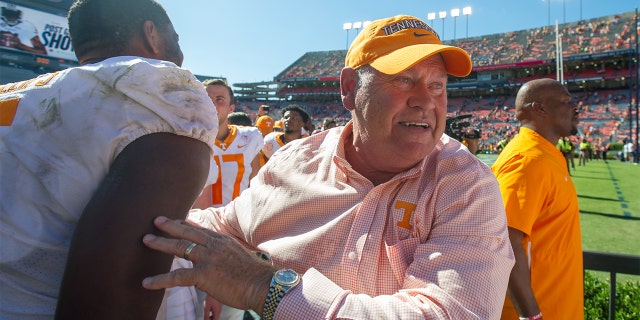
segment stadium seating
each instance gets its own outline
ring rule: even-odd
[[[634,29],[635,12],[621,14],[562,24],[558,26],[561,34],[563,61],[577,61],[566,68],[563,74],[565,81],[577,84],[572,92],[582,111],[579,133],[595,144],[615,142],[636,132],[628,128],[629,104],[634,102],[624,79],[632,75],[624,52],[635,47]],[[470,53],[475,69],[510,70],[517,66],[526,66],[499,83],[514,88],[484,94],[464,93],[465,87],[483,87],[482,79],[477,78],[453,79],[449,82],[463,86],[461,94],[449,96],[448,115],[473,114],[468,123],[482,132],[481,149],[492,150],[494,145],[503,138],[513,136],[518,130],[518,124],[514,112],[514,98],[515,88],[527,81],[544,77],[555,79],[556,38],[555,25],[530,29],[447,41],[444,43],[461,47]],[[336,118],[341,125],[349,120],[351,114],[341,105],[338,80],[347,50],[307,52],[275,77],[274,81],[286,84],[276,94],[281,100],[270,103],[274,108],[272,115],[279,116],[279,110],[290,103],[295,103],[307,109],[317,123],[326,117]],[[254,115],[262,101],[243,101],[242,110]],[[609,59],[599,58],[602,56],[616,56]],[[635,120],[635,109],[630,114]],[[592,85],[581,85],[590,81]],[[621,84],[615,85],[618,80]]]

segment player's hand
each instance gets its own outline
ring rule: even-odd
[[[165,217],[159,217],[154,220],[155,226],[175,239],[160,237],[150,234],[144,235],[143,242],[150,248],[177,256],[187,258],[194,263],[192,269],[182,268],[163,274],[145,278],[142,283],[144,288],[151,289],[159,289],[180,286],[193,286],[207,293],[213,298],[226,305],[243,310],[249,309],[261,312],[264,305],[272,275],[277,269],[268,262],[262,260],[235,240],[230,237],[196,227],[181,221],[170,220]],[[185,252],[192,243],[196,244],[190,252],[189,256],[185,257]]]
[[[209,296],[208,295],[205,299],[204,304],[204,319],[207,320],[219,320],[222,309],[222,306],[220,302],[213,298]]]

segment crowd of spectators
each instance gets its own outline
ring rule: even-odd
[[[582,137],[586,138],[592,145],[604,146],[610,143],[618,143],[629,138],[629,103],[635,104],[634,99],[629,99],[629,94],[628,90],[602,90],[579,92],[572,92],[573,96],[581,111],[581,122],[578,135],[571,137],[573,143],[577,145]],[[479,145],[480,152],[495,153],[498,142],[504,139],[509,140],[518,132],[518,122],[515,117],[514,96],[495,95],[491,96],[463,97],[450,98],[448,102],[448,116],[453,117],[465,114],[473,115],[466,120],[471,128],[478,129],[482,134]],[[333,101],[308,101],[302,102],[284,101],[275,101],[268,103],[272,106],[274,118],[278,117],[282,109],[293,102],[305,108],[309,112],[316,127],[320,127],[323,120],[327,118],[334,119],[338,125],[345,125],[350,119],[349,114],[338,99]],[[265,102],[242,102],[237,102],[240,109],[255,118],[259,106]],[[632,111],[632,118],[635,118],[635,111]]]
[[[445,44],[458,46],[470,53],[474,66],[485,66],[554,59],[555,55],[555,26],[547,26],[537,28],[515,31],[504,33],[444,41]],[[635,34],[633,27],[635,19],[635,11],[626,13],[561,24],[558,27],[561,34],[563,53],[564,57],[605,52],[616,50],[629,49],[635,42]],[[314,52],[306,53],[289,67],[274,78],[278,81],[285,79],[302,79],[337,78],[343,65],[346,50]]]

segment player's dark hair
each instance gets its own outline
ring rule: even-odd
[[[228,122],[231,124],[235,125],[252,127],[253,125],[252,120],[249,115],[245,112],[237,111],[238,112],[233,112],[228,115]]]
[[[214,85],[218,85],[226,87],[229,93],[230,99],[230,104],[234,104],[235,99],[234,98],[234,93],[231,87],[226,80],[217,78],[213,78],[211,79],[207,79],[203,81],[203,85],[207,86]]]
[[[76,56],[81,57],[90,51],[97,50],[109,53],[113,56],[117,56],[125,47],[127,43],[135,33],[143,31],[143,25],[145,21],[151,21],[159,28],[165,28],[170,24],[170,20],[164,8],[154,0],[77,0],[71,7],[68,14],[69,31]]]
[[[282,113],[283,117],[284,115],[287,111],[293,111],[298,112],[301,116],[304,123],[307,123],[305,122],[309,121],[310,117],[306,110],[305,110],[301,107],[295,104],[292,104],[282,109]]]

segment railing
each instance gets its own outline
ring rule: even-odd
[[[604,271],[610,273],[610,284],[609,307],[609,320],[615,319],[616,303],[616,274],[618,273],[634,275],[640,275],[640,256],[629,255],[587,251],[583,251],[584,267],[582,267],[586,270]]]

